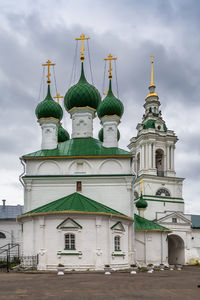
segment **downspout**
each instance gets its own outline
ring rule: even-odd
[[[132,185],[132,199],[133,207],[132,205],[133,211],[133,220],[134,218],[134,185],[137,179],[137,174],[134,170],[133,160],[134,156],[135,155],[132,155],[131,164],[132,173],[134,174],[135,178]],[[133,222],[133,232],[132,243],[131,247],[133,251],[135,263],[137,261],[136,254],[136,248],[134,247],[136,243],[135,236],[135,226]]]
[[[22,158],[20,158],[20,161],[23,167],[23,171],[21,175],[19,175],[19,180],[23,187],[25,187],[25,185],[22,179],[22,178],[24,175],[26,171],[25,168],[26,167],[24,161],[23,162]]]

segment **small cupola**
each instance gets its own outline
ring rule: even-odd
[[[64,129],[61,124],[58,126],[58,143],[61,143],[66,141],[70,139],[70,136],[67,130]]]
[[[60,120],[62,119],[63,115],[63,111],[60,105],[55,101],[53,99],[51,95],[50,89],[50,85],[48,84],[47,90],[47,94],[44,100],[39,103],[36,108],[35,113],[38,119],[38,120],[42,118],[54,118]]]
[[[42,130],[42,138],[41,149],[44,150],[53,149],[57,148],[58,142],[58,128],[61,118],[62,120],[63,115],[63,111],[60,105],[55,101],[53,99],[51,95],[50,86],[51,81],[50,80],[50,66],[56,65],[49,60],[42,66],[46,66],[48,67],[47,78],[47,83],[48,85],[46,98],[37,105],[35,112],[37,118]]]
[[[101,97],[99,91],[92,85],[88,83],[85,77],[84,70],[84,65],[82,61],[81,63],[81,75],[79,80],[77,84],[73,85],[67,92],[64,98],[64,104],[67,111],[69,111],[74,108],[78,108],[89,107],[95,110],[95,112],[101,100]]]

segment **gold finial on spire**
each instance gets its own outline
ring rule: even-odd
[[[139,181],[141,190],[141,196],[143,193],[143,186],[144,180],[141,180]]]
[[[85,37],[85,36],[86,35],[82,34],[81,33],[80,38],[76,38],[76,40],[81,40],[82,46],[81,51],[80,49],[81,57],[80,55],[80,59],[83,63],[84,57],[85,59],[83,52],[85,51],[83,43],[84,39],[85,40],[91,39],[89,37]]]
[[[60,98],[64,98],[64,96],[61,96],[58,92],[57,95],[52,98],[58,99],[57,100],[58,105],[59,103]]]
[[[51,74],[50,71],[50,66],[52,66],[57,65],[55,63],[51,63],[51,61],[49,60],[45,63],[47,64],[42,64],[42,66],[48,66],[48,72],[46,78],[47,76],[47,83],[50,84],[51,83],[50,78]]]
[[[150,87],[153,86],[154,88],[155,85],[153,81],[153,67],[154,59],[154,55],[151,55],[151,82]]]
[[[111,63],[112,60],[116,60],[117,58],[118,57],[114,57],[110,54],[109,53],[108,58],[104,58],[104,60],[109,60],[109,71],[108,69],[109,75],[109,79],[112,79],[112,72],[111,74],[112,70]]]

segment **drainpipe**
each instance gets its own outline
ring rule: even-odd
[[[23,173],[19,176],[19,180],[23,187],[25,187],[25,185],[22,179],[22,178],[25,173],[25,164],[23,160],[22,159],[21,157],[20,160],[20,161],[23,166]]]
[[[146,242],[147,233],[145,230],[144,235],[144,261],[146,265],[147,263],[147,255]]]
[[[161,232],[161,264],[163,264],[163,232]]]
[[[134,173],[135,178],[132,185],[132,199],[133,207],[132,205],[133,211],[133,219],[134,217],[134,185],[137,179],[137,174],[134,170],[133,160],[134,156],[132,154],[132,159],[131,161],[132,165],[131,167],[133,175]],[[136,263],[137,260],[136,255],[136,251],[135,247],[134,247],[136,243],[135,236],[135,231],[134,222],[133,225],[133,232],[132,243],[131,248],[132,248],[134,255],[134,259]]]

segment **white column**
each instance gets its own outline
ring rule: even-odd
[[[146,160],[145,159],[146,163],[145,168],[148,169],[149,169],[149,164],[148,151],[148,144],[144,145],[147,146],[145,148],[145,152],[146,156],[145,154]]]
[[[153,142],[153,151],[152,155],[153,159],[153,168],[155,169],[156,168],[155,161],[155,145]]]
[[[149,164],[149,168],[152,168],[152,144],[151,143],[149,144],[148,145],[149,150],[148,148],[149,151],[149,158],[148,156]]]
[[[141,149],[141,169],[144,169],[144,144],[142,144]]]
[[[170,168],[170,148],[168,144],[167,146],[167,170],[171,169]]]
[[[176,147],[172,146],[171,147],[171,168],[174,172],[174,148]]]

